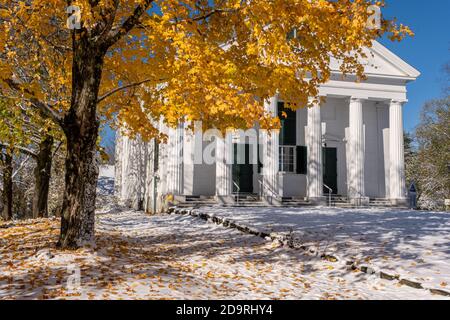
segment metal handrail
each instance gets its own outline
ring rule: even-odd
[[[359,200],[360,203],[364,197],[362,193],[358,191],[354,188],[353,187],[349,187],[349,192],[350,190],[349,194],[351,195],[351,193],[354,193],[358,195],[359,197],[360,198],[355,198],[355,200]]]
[[[240,190],[241,190],[238,184],[233,180],[234,181],[232,181],[234,185],[237,189],[237,195],[236,202],[239,203],[239,198]]]
[[[259,181],[261,188],[260,192],[262,197],[264,196],[264,189],[266,189],[270,193],[272,197],[276,197],[277,193],[271,189],[268,185],[264,184],[264,180],[263,179],[259,179]]]
[[[262,180],[260,179],[258,179],[258,180],[260,187],[260,197],[263,198],[264,194],[264,185]]]
[[[331,195],[333,191],[334,190],[325,184],[322,185],[328,190],[328,201],[329,207],[333,206],[331,204]]]

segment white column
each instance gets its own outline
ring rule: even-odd
[[[363,117],[363,99],[357,98],[351,98],[349,108],[349,151],[348,155],[349,155],[348,178],[348,195],[353,204],[358,205],[365,204],[369,201],[365,195],[365,143]]]
[[[278,176],[279,170],[279,130],[273,130],[270,132],[264,131],[262,136],[264,145],[263,146],[264,151],[263,156],[263,182],[264,188],[263,193],[267,200],[275,201],[279,194]],[[279,98],[277,94],[264,104],[266,111],[270,112],[273,116],[277,116]]]
[[[118,128],[116,132],[115,151],[115,170],[114,189],[114,193],[116,198],[119,199],[121,198],[122,180],[122,172],[123,150],[123,143],[122,128]]]
[[[307,193],[310,201],[323,201],[323,171],[322,148],[322,134],[321,113],[320,104],[316,104],[313,106],[308,108],[308,125],[307,146]]]
[[[168,145],[168,153],[167,176],[167,193],[176,196],[183,195],[183,134],[184,129],[182,123],[175,128],[169,128]]]
[[[232,136],[231,132],[226,134],[225,138],[221,137],[216,137],[216,196],[219,201],[224,202],[230,202],[232,198],[232,184],[233,186],[232,177],[232,166],[233,158],[232,147],[233,149],[232,140]]]
[[[184,187],[183,190],[185,196],[190,195],[194,195],[194,175],[195,167],[194,163],[196,148],[196,144],[202,144],[202,141],[203,140],[197,141],[195,132],[191,131],[189,128],[189,123],[186,123],[183,140],[184,149],[183,147],[183,183]],[[202,145],[198,146],[202,149]],[[202,150],[200,148],[200,153]]]
[[[131,207],[137,210],[142,209],[145,191],[146,168],[145,163],[147,160],[147,144],[138,136],[132,139],[124,134],[120,139],[122,142],[120,165],[116,172],[120,172],[121,176],[119,179],[121,184],[119,201],[124,205]]]
[[[402,107],[404,102],[392,100],[389,109],[389,138],[390,170],[389,183],[390,197],[393,204],[398,204],[406,202],[406,196],[404,160],[404,148]]]

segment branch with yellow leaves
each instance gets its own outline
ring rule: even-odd
[[[54,121],[57,125],[62,125],[63,119],[63,115],[61,115],[54,110],[49,106],[36,98],[13,97],[10,96],[0,95],[1,98],[15,100],[22,100],[30,103],[31,104],[40,111],[42,115]]]
[[[226,13],[230,13],[237,12],[237,10],[235,9],[215,9],[208,12],[207,12],[200,16],[193,17],[191,20],[194,21],[206,20],[207,19],[213,15],[216,14]]]
[[[12,89],[18,92],[23,92],[31,97],[28,98],[24,97],[20,97],[12,98],[14,97],[0,95],[0,97],[11,99],[18,99],[26,101],[30,103],[40,111],[41,111],[42,115],[54,121],[57,125],[62,125],[63,121],[63,116],[57,112],[50,106],[44,102],[40,101],[38,98],[34,97],[34,93],[27,89],[22,87],[11,79],[4,79],[4,82]]]

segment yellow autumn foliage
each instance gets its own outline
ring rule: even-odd
[[[51,108],[55,113],[62,114],[70,109],[73,89],[72,69],[74,48],[81,39],[89,39],[91,46],[102,46],[100,39],[124,26],[128,21],[131,26],[124,36],[106,46],[97,113],[105,120],[115,120],[119,124],[126,124],[131,134],[141,134],[145,140],[159,135],[155,124],[162,118],[171,126],[182,120],[203,121],[204,126],[222,129],[229,127],[250,127],[258,120],[264,128],[275,127],[279,122],[264,112],[263,101],[278,92],[284,100],[295,102],[294,107],[306,106],[308,97],[317,97],[318,86],[330,78],[330,55],[342,61],[341,71],[345,74],[355,74],[360,78],[364,77],[364,68],[357,60],[364,55],[362,48],[371,46],[372,41],[386,33],[394,40],[400,40],[412,31],[403,25],[397,25],[392,21],[383,20],[381,30],[367,29],[366,24],[370,14],[368,8],[375,1],[363,0],[341,0],[337,1],[317,0],[218,0],[214,1],[202,0],[75,0],[70,2],[81,9],[81,29],[80,33],[67,28],[66,0],[3,0],[0,12],[0,94],[9,98],[23,101],[38,100]],[[135,21],[129,20],[140,7],[146,11]],[[295,29],[297,37],[287,38],[288,34]]]

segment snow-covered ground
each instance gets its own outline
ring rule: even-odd
[[[0,299],[175,299],[442,299],[425,291],[398,285],[357,272],[348,272],[343,264],[324,261],[314,256],[308,256],[298,251],[279,246],[271,242],[185,216],[149,216],[139,212],[113,210],[109,212],[99,213],[97,220],[97,249],[84,249],[73,252],[60,252],[52,247],[58,232],[58,220],[35,220],[0,229],[2,244],[0,251]],[[76,276],[79,271],[81,286],[77,286]]]
[[[110,178],[114,179],[115,171],[115,167],[112,165],[103,165],[99,167],[99,177],[102,178]]]
[[[300,250],[293,250],[263,239],[187,216],[151,216],[117,207],[112,200],[112,179],[104,174],[99,181],[99,207],[96,224],[96,248],[86,248],[75,251],[59,251],[54,247],[59,231],[59,219],[41,219],[18,222],[0,223],[0,299],[444,299],[425,290],[418,290],[359,272],[348,271],[343,260],[336,262],[325,261],[314,255],[308,255]],[[293,228],[328,244],[329,248],[349,242],[349,250],[355,254],[364,249],[366,254],[375,243],[370,231],[385,228],[383,239],[387,239],[405,228],[402,222],[388,228],[388,221],[396,221],[395,215],[382,215],[384,223],[379,225],[374,222],[374,212],[363,212],[359,218],[339,220],[339,212],[327,211],[320,215],[320,210],[302,214],[292,211],[265,211],[245,209],[239,211],[214,209],[219,214],[227,214],[262,228],[284,229]],[[422,245],[438,243],[441,249],[431,261],[435,262],[440,255],[449,253],[442,246],[448,241],[447,224],[436,214],[434,220],[416,223],[416,235],[412,240],[418,241],[427,235],[434,240],[424,240]],[[388,243],[384,246],[395,254],[404,244]],[[350,230],[354,230],[351,239],[345,234],[347,223],[354,225]]]
[[[242,224],[253,227],[265,232],[291,232],[298,241],[323,253],[335,255],[345,260],[356,260],[373,267],[377,270],[381,269],[401,276],[409,280],[421,282],[427,287],[450,291],[450,213],[438,212],[424,212],[404,210],[384,209],[342,209],[321,207],[323,208],[204,208],[200,210],[222,217],[226,217]]]

